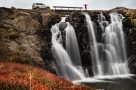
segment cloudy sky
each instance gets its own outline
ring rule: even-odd
[[[124,6],[130,8],[135,8],[136,10],[136,0],[0,0],[0,7],[8,7],[15,6],[17,8],[31,8],[32,4],[32,3],[37,2],[43,3],[48,5],[52,7],[53,6],[80,6],[82,7],[85,2],[86,1],[88,5],[88,9],[93,9],[91,10],[99,9],[103,10],[101,9],[109,9],[114,8],[120,6]]]

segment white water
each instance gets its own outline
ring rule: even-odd
[[[103,14],[101,13],[99,18],[99,23],[102,29],[103,34],[102,35],[103,42],[102,43],[98,43],[96,39],[96,37],[95,30],[94,30],[92,22],[89,15],[87,14],[83,14],[85,15],[88,29],[88,31],[90,38],[90,43],[92,40],[93,44],[93,47],[91,51],[91,53],[93,49],[94,58],[92,55],[92,57],[93,67],[92,67],[94,74],[94,76],[114,75],[120,75],[129,74],[129,70],[127,64],[127,57],[125,48],[125,44],[124,35],[122,27],[122,21],[123,17],[120,14],[116,13],[112,13],[110,14],[111,20],[111,22],[108,26],[108,23],[105,18]],[[102,55],[106,58],[102,58],[99,54],[100,54],[98,50],[99,46],[100,47],[104,48],[102,49],[103,54]]]
[[[66,18],[67,17],[61,17],[61,22],[65,22]]]
[[[99,15],[99,19],[98,21],[102,29],[102,42],[97,42],[95,31],[93,24],[89,15],[85,13],[83,14],[85,15],[90,41],[94,44],[92,45],[91,46],[91,54],[93,67],[92,68],[94,76],[93,78],[97,78],[102,77],[100,78],[105,78],[105,76],[110,77],[116,76],[115,77],[129,74],[129,71],[127,63],[127,57],[126,53],[124,35],[122,25],[122,19],[123,19],[122,15],[121,15],[117,13],[111,13],[110,15],[111,19],[111,23],[107,22],[105,17],[102,13]],[[58,75],[64,77],[65,79],[73,81],[74,80],[85,80],[89,79],[85,77],[85,73],[82,69],[82,65],[80,57],[80,54],[75,32],[73,27],[68,23],[67,22],[67,26],[65,30],[66,32],[66,51],[64,48],[61,43],[62,41],[62,37],[61,33],[59,29],[59,23],[55,25],[53,25],[51,30],[52,34],[52,51],[56,60],[56,68]],[[80,69],[77,67],[81,66],[81,68]],[[103,48],[101,50],[101,52],[99,48]],[[65,21],[63,17],[63,22]],[[99,53],[102,52],[101,54]]]
[[[86,82],[90,83],[101,82],[105,83],[103,82],[114,83],[113,80],[116,79],[129,79],[134,80],[130,77],[136,76],[132,74],[126,74],[124,75],[112,75],[114,76],[109,75],[103,76],[99,76],[91,78],[86,78],[81,80],[77,80],[73,81],[73,83],[77,84],[80,83],[85,82],[88,83]],[[105,80],[109,80],[108,79],[112,81],[107,81]]]
[[[86,17],[86,21],[89,35],[90,41],[91,42],[92,40],[93,44],[93,47],[91,52],[94,54],[91,55],[92,59],[93,67],[92,67],[94,75],[95,76],[99,75],[103,75],[102,66],[100,59],[100,57],[98,53],[98,48],[96,38],[94,29],[93,24],[90,17],[87,13],[84,13],[85,17]]]
[[[56,70],[58,75],[66,79],[71,81],[75,80],[79,80],[84,78],[84,76],[73,64],[71,60],[71,59],[66,51],[61,44],[62,36],[61,38],[61,33],[59,29],[59,23],[57,24],[53,26],[52,26],[51,30],[52,34],[52,45],[53,43],[52,47],[52,51],[54,55],[56,62],[55,61],[56,66]]]
[[[74,65],[77,66],[82,66],[81,61],[79,48],[76,36],[74,28],[71,26],[69,22],[67,22],[68,25],[65,30],[66,32],[66,49],[68,53],[71,58]]]
[[[121,16],[123,15],[116,13],[111,13],[110,15],[111,19],[111,23],[106,27],[104,32],[103,33],[103,39],[105,40],[104,45],[105,49],[104,51],[106,55],[106,61],[108,62],[107,65],[108,63],[107,67],[109,69],[105,72],[107,72],[106,74],[114,75],[118,75],[129,74],[129,70],[127,64],[126,46],[125,45],[124,35],[122,27],[122,19],[125,18]]]

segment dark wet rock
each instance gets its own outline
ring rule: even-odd
[[[62,31],[64,31],[68,24],[65,22],[61,22],[59,25],[59,29]]]
[[[83,64],[82,62],[83,67],[88,69],[89,76],[93,76],[92,65],[91,59],[91,55],[90,51],[86,50],[87,51],[83,51],[81,55],[82,59]]]
[[[136,28],[133,28],[129,29],[129,30],[127,38],[127,42],[128,48],[129,56],[134,55],[136,56]]]
[[[72,25],[72,27],[73,25],[75,29],[79,29],[80,27],[78,26],[82,26],[84,23],[84,18],[85,18],[83,14],[80,12],[74,12],[68,17],[67,17],[66,21],[70,22]]]
[[[128,65],[130,68],[130,72],[134,74],[136,74],[136,56],[134,55],[132,55],[132,56],[128,58]]]
[[[60,16],[55,14],[51,14],[50,17],[50,19],[49,17],[47,21],[48,25],[46,25],[50,28],[53,26],[51,25],[55,25],[55,24],[60,22],[61,20]]]
[[[81,57],[82,55],[82,59],[84,63],[83,64],[84,68],[86,66],[92,66],[91,58],[91,54],[90,51],[86,51],[88,50],[84,51],[83,50]]]

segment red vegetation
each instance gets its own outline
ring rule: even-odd
[[[39,68],[31,67],[33,66],[24,65],[13,63],[0,63],[0,90],[94,90],[96,89],[91,89],[85,86],[81,86],[73,85],[72,83],[65,80],[54,75],[50,73],[45,70]]]

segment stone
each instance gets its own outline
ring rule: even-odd
[[[64,31],[67,26],[67,23],[65,22],[61,22],[59,25],[59,29],[62,31]]]

